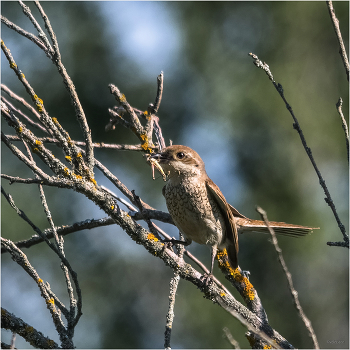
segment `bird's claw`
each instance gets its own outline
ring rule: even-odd
[[[205,273],[201,276],[200,280],[207,286],[211,285],[213,282],[213,274],[211,273]]]
[[[242,269],[241,274],[249,280],[250,273],[251,272],[247,270],[243,270]]]

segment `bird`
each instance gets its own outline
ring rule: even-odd
[[[150,156],[153,162],[157,162],[157,169],[161,168],[167,176],[167,181],[162,191],[169,212],[175,224],[184,237],[185,241],[172,239],[172,243],[180,243],[187,246],[193,241],[197,243],[211,247],[211,266],[209,275],[213,274],[214,260],[218,250],[226,249],[230,266],[235,270],[238,266],[238,254],[239,250],[238,233],[253,231],[268,233],[268,228],[263,221],[247,218],[227,202],[219,188],[207,175],[204,162],[196,151],[186,146],[180,145],[171,145]],[[269,224],[277,234],[292,236],[304,236],[316,228],[270,221]]]

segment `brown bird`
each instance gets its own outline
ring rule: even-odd
[[[186,241],[173,241],[187,245],[194,241],[198,243],[211,246],[212,254],[210,275],[213,271],[214,259],[218,249],[226,248],[230,265],[234,269],[238,267],[238,233],[249,231],[269,232],[267,227],[263,221],[250,219],[241,214],[228,203],[217,185],[207,175],[204,162],[196,152],[188,147],[180,145],[173,145],[163,149],[150,157],[156,160],[168,176],[168,180],[162,191],[165,198],[167,207],[174,222],[180,231],[185,237]],[[302,236],[312,231],[314,228],[271,221],[270,225],[278,235]]]

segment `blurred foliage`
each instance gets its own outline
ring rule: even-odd
[[[282,84],[287,100],[292,106],[329,188],[341,218],[348,231],[348,168],[343,130],[335,106],[340,95],[344,99],[343,114],[348,115],[348,84],[325,2],[43,2],[58,39],[64,64],[75,85],[92,131],[93,141],[134,144],[139,141],[119,125],[115,131],[106,133],[104,127],[109,119],[107,109],[116,104],[108,89],[109,82],[116,84],[134,107],[145,109],[155,98],[157,74],[164,69],[165,80],[163,100],[158,114],[165,139],[195,148],[207,164],[207,173],[219,186],[229,202],[245,215],[256,218],[255,206],[259,205],[266,210],[270,219],[322,228],[304,239],[280,238],[280,243],[305,312],[312,322],[322,348],[349,348],[348,299],[348,249],[327,247],[326,242],[342,239],[309,160],[292,125],[292,120],[282,101],[263,71],[255,67],[248,53],[253,52],[269,65],[277,82]],[[168,300],[168,286],[172,272],[129,238],[118,226],[72,234],[66,238],[66,254],[78,274],[83,293],[83,316],[77,327],[75,339],[77,348],[162,348]],[[267,236],[252,233],[240,237],[240,266],[251,273],[251,281],[258,291],[272,326],[298,348],[310,348],[312,344],[303,325],[294,308],[286,285],[286,281]],[[230,348],[222,330],[226,325],[242,347],[250,347],[244,336],[244,328],[223,310],[204,299],[191,284],[181,280],[177,295],[172,340],[173,348]],[[79,140],[81,136],[68,95],[54,66],[34,44],[2,25],[2,38],[52,117],[57,117],[73,138]],[[58,342],[54,328],[42,299],[30,278],[5,255],[2,259],[2,305]],[[124,183],[150,205],[166,211],[161,193],[162,180],[152,181],[149,167],[139,153],[96,150],[97,157]],[[83,197],[70,191],[47,188],[46,192],[55,224],[60,225],[105,215]],[[49,281],[57,295],[67,302],[63,279],[57,258],[43,244],[25,251],[42,278]],[[16,203],[42,229],[48,227],[40,202],[37,187],[29,185],[11,185],[2,180],[5,190],[12,194]],[[28,238],[33,234],[2,198],[2,235],[15,240]],[[27,177],[33,175],[2,146],[2,173]],[[34,30],[16,2],[2,2],[2,14],[30,32]],[[349,2],[334,2],[345,43],[349,40]],[[2,55],[2,82],[29,101],[22,87],[8,67],[7,62]],[[209,249],[193,244],[189,249],[209,265]],[[170,32],[169,42],[179,40],[172,50],[157,40],[162,32]],[[96,169],[97,183],[113,188]],[[131,38],[134,32],[143,40],[141,49]],[[175,228],[161,224],[172,236],[177,234]],[[17,337],[16,347],[29,347]],[[34,14],[39,17],[34,4],[27,2]],[[125,47],[133,49],[138,54],[130,55]],[[3,332],[3,341],[10,338],[9,332]],[[170,62],[166,71],[162,62]],[[154,30],[147,39],[147,29]],[[214,274],[222,279],[218,268]],[[3,123],[3,132],[10,129]]]

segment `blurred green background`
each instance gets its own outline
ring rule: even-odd
[[[326,241],[338,241],[342,238],[314,171],[283,102],[263,71],[255,67],[248,53],[253,52],[269,64],[276,81],[282,84],[288,101],[292,106],[330,191],[341,219],[348,229],[348,169],[344,134],[335,105],[340,95],[344,101],[343,112],[348,117],[348,84],[335,35],[325,2],[71,2],[42,2],[57,35],[63,61],[76,87],[95,142],[138,144],[138,139],[120,125],[113,133],[103,131],[109,119],[107,109],[117,104],[108,89],[109,82],[117,85],[134,107],[144,110],[155,99],[157,74],[164,70],[164,92],[159,117],[165,139],[194,148],[205,161],[208,174],[221,189],[228,201],[246,216],[257,219],[256,205],[264,207],[270,219],[322,228],[301,240],[281,237],[279,241],[306,315],[310,318],[322,348],[349,348],[349,274],[349,250],[327,246]],[[169,285],[173,272],[131,240],[119,227],[114,226],[75,233],[65,238],[66,254],[78,275],[83,294],[83,316],[76,328],[75,341],[76,348],[163,348]],[[251,272],[250,280],[257,290],[273,327],[297,348],[311,348],[312,343],[292,303],[286,280],[267,235],[253,233],[240,236],[240,267]],[[221,308],[206,300],[192,284],[181,280],[177,294],[172,339],[172,348],[231,348],[221,329],[226,326],[243,348],[249,347],[242,326]],[[52,117],[56,117],[75,140],[83,139],[70,100],[55,67],[35,45],[2,25],[2,38]],[[36,285],[7,254],[2,256],[2,305],[50,337],[58,341],[54,326]],[[125,184],[156,209],[167,210],[161,193],[162,179],[152,180],[150,168],[140,153],[96,149],[96,156]],[[86,198],[71,191],[46,188],[48,200],[56,226],[106,216]],[[25,251],[41,277],[50,283],[54,292],[67,304],[67,295],[59,260],[42,244]],[[36,186],[13,184],[2,181],[5,190],[11,193],[17,205],[42,229],[48,228]],[[2,235],[15,241],[28,238],[34,234],[2,198]],[[16,2],[1,2],[2,14],[27,30],[36,34],[30,22]],[[24,177],[34,176],[2,146],[2,173]],[[333,2],[346,46],[349,38],[349,2]],[[2,82],[30,101],[2,54]],[[210,259],[209,248],[193,244],[188,248],[208,266]],[[96,182],[117,191],[96,169]],[[177,236],[176,227],[158,224],[170,234]],[[10,343],[11,332],[2,331],[3,341]],[[17,336],[16,347],[31,347]],[[37,19],[39,15],[33,3],[27,2]],[[216,265],[214,275],[224,280]],[[2,122],[3,132],[10,132],[8,126]]]

